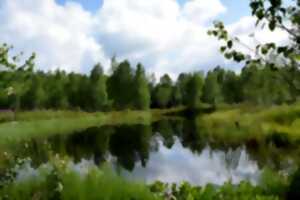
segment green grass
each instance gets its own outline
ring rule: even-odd
[[[35,137],[45,137],[56,134],[67,134],[82,130],[91,127],[99,127],[104,125],[135,124],[150,124],[154,121],[159,119],[164,114],[176,111],[177,107],[172,109],[140,111],[133,111],[129,110],[121,111],[89,113],[84,112],[62,111],[45,111],[23,112],[18,113],[17,117],[18,121],[11,121],[0,124],[0,145],[3,145]]]
[[[238,105],[221,109],[213,113],[200,116],[197,121],[199,128],[208,135],[218,137],[227,141],[230,140],[235,140],[237,141],[245,139],[258,139],[266,137],[273,134],[285,134],[292,139],[298,140],[300,137],[300,107],[299,103],[294,105],[287,105],[268,107],[270,108],[255,107],[247,105]]]
[[[275,200],[284,199],[287,193],[290,181],[289,178],[267,169],[263,173],[257,187],[248,182],[244,181],[236,185],[232,184],[230,181],[222,185],[217,187],[210,184],[202,187],[197,186],[193,186],[186,182],[177,185],[175,184],[170,185],[158,181],[150,185],[146,185],[145,183],[129,181],[117,175],[113,171],[108,165],[100,167],[92,166],[85,168],[80,174],[72,168],[67,160],[62,160],[59,158],[55,158],[48,163],[48,167],[39,166],[36,171],[37,176],[30,176],[24,179],[14,180],[6,183],[0,189],[0,199],[27,200],[36,199],[77,200],[146,200],[166,200],[170,199],[185,200],[199,199],[200,200],[230,200],[234,199],[245,200]]]
[[[96,166],[86,167],[86,172],[79,173],[72,168],[68,166],[67,162],[62,160],[58,161],[56,160],[54,164],[49,164],[49,167],[39,167],[36,171],[37,176],[30,176],[24,179],[14,180],[5,184],[0,190],[0,199],[7,197],[4,199],[23,200],[28,200],[37,199],[46,200],[50,199],[61,200],[97,200],[101,199],[106,200],[137,200],[141,199],[146,200],[150,200],[161,199],[150,192],[149,188],[144,184],[141,183],[128,181],[118,176],[108,167],[97,168]]]

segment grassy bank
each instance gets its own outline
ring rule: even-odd
[[[0,145],[34,137],[43,137],[55,134],[67,134],[85,129],[89,127],[107,125],[132,124],[150,124],[154,121],[159,119],[165,114],[182,109],[183,108],[172,108],[174,109],[139,111],[122,111],[90,113],[83,112],[63,111],[45,111],[23,112],[18,113],[17,117],[17,121],[8,121],[0,124]],[[7,117],[11,114],[7,113]],[[1,116],[4,116],[3,112]]]
[[[75,200],[92,200],[105,199],[109,200],[118,199],[130,200],[137,199],[152,200],[157,199],[144,184],[134,182],[130,182],[116,175],[110,168],[106,167],[99,168],[93,165],[90,165],[86,163],[81,164],[80,166],[68,161],[56,158],[55,160],[48,163],[37,168],[25,167],[28,164],[20,164],[10,172],[12,178],[2,182],[4,184],[0,188],[0,199],[28,200],[35,199]],[[29,175],[20,175],[18,171],[23,171]]]
[[[257,107],[246,105],[227,106],[220,109],[213,113],[200,116],[197,120],[197,124],[203,133],[226,140],[234,140],[238,141],[244,139],[256,139],[265,138],[272,135],[278,135],[278,137],[289,137],[293,141],[299,140],[300,136],[300,107],[299,103],[294,105],[287,105],[268,107]]]

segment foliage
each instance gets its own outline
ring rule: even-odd
[[[290,41],[283,45],[279,46],[273,43],[260,44],[253,48],[245,44],[237,37],[231,37],[229,33],[222,22],[216,21],[212,30],[208,31],[208,34],[216,37],[224,42],[224,45],[220,47],[220,51],[224,54],[225,58],[232,59],[237,62],[246,61],[247,64],[252,63],[257,63],[273,67],[277,65],[286,65],[297,64],[299,67],[300,41],[300,4],[299,0],[295,0],[288,5],[284,4],[282,0],[250,0],[250,7],[252,11],[252,15],[257,19],[256,26],[260,26],[263,28],[267,25],[268,29],[271,31],[278,29],[285,31],[289,36]],[[235,48],[235,42],[247,49],[250,53],[245,53]],[[281,59],[281,63],[277,61]]]
[[[113,100],[113,106],[118,109],[124,109],[130,107],[132,107],[132,101],[131,101],[134,95],[133,92],[133,75],[132,70],[128,61],[123,61],[125,62],[120,63],[117,68],[113,71],[113,73],[110,78],[109,76],[108,83],[108,90],[109,98]]]
[[[167,107],[171,105],[172,97],[172,89],[173,91],[172,81],[169,75],[165,74],[165,75],[161,77],[160,82],[155,89],[154,99],[155,103],[159,108],[163,108]]]
[[[148,82],[146,78],[145,72],[143,66],[140,64],[138,64],[137,67],[134,79],[134,83],[135,83],[133,86],[135,91],[134,92],[135,104],[135,108],[141,110],[146,110],[150,108],[150,100],[151,102],[150,95],[150,91],[148,86]]]
[[[83,200],[88,199],[92,200],[103,199],[125,199],[123,200],[141,199],[150,200],[159,199],[154,196],[145,185],[138,183],[130,182],[118,176],[107,167],[103,167],[100,169],[95,166],[82,166],[86,168],[87,172],[80,173],[68,165],[72,164],[67,161],[54,159],[53,164],[49,164],[39,167],[36,171],[37,176],[33,176],[20,180],[14,180],[0,189],[0,199],[28,200],[33,199],[78,200]]]
[[[90,86],[89,88],[91,89],[90,93],[90,97],[89,101],[91,105],[91,110],[93,111],[97,111],[102,110],[107,106],[108,102],[108,96],[106,86],[106,79],[103,73],[102,65],[98,64],[96,65],[95,65],[91,72],[90,77]]]
[[[212,72],[208,72],[207,77],[206,77],[204,86],[203,95],[204,102],[206,102],[215,105],[222,102],[223,101],[223,97],[221,91],[221,87],[218,81],[218,77],[216,73]]]
[[[202,74],[198,73],[194,73],[196,74],[193,74],[190,80],[188,81],[186,90],[187,96],[186,95],[187,101],[187,106],[191,108],[196,108],[200,107],[200,103],[202,95],[203,79],[203,78]]]
[[[260,186],[254,186],[247,182],[242,182],[238,185],[234,185],[228,182],[221,186],[214,186],[210,184],[203,187],[193,186],[186,182],[179,185],[172,184],[172,185],[165,184],[161,182],[156,182],[150,186],[151,191],[158,194],[166,199],[189,200],[230,200],[234,199],[245,200],[279,200],[279,196],[275,194],[266,194]]]
[[[300,113],[299,104],[291,105],[273,106],[272,108],[258,107],[252,106],[248,104],[243,105],[238,105],[229,109],[220,109],[213,113],[200,116],[197,120],[197,124],[202,133],[211,136],[215,136],[219,141],[226,140],[227,143],[238,144],[242,141],[246,142],[254,140],[257,141],[268,141],[279,147],[286,146],[296,145],[300,135],[299,129],[300,125],[298,118]]]

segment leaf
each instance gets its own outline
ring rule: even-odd
[[[283,53],[288,49],[285,47],[278,47],[277,52],[279,54]]]
[[[262,20],[264,17],[265,16],[264,11],[265,10],[261,9],[256,12],[256,17],[260,20]]]
[[[232,53],[225,53],[224,55],[226,59],[231,59],[233,57]]]
[[[269,24],[269,29],[272,31],[274,31],[276,27],[276,20],[272,19]]]
[[[232,48],[233,44],[232,40],[230,40],[227,42],[227,46],[230,50]]]
[[[226,46],[222,46],[221,45],[220,50],[222,53],[226,51],[225,50],[228,48]]]
[[[268,52],[268,48],[266,47],[262,47],[261,49],[261,53],[264,55],[266,55]]]

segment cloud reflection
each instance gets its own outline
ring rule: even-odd
[[[240,148],[236,150],[227,152],[211,150],[210,147],[206,147],[201,154],[195,154],[183,147],[178,139],[176,139],[175,143],[171,149],[165,148],[161,141],[159,141],[159,148],[157,152],[152,152],[146,167],[142,167],[141,163],[137,163],[132,173],[122,169],[121,174],[131,179],[140,180],[150,183],[158,180],[170,183],[179,183],[183,181],[187,181],[194,185],[205,185],[209,183],[220,185],[227,181],[231,180],[234,183],[238,183],[243,180],[248,180],[255,184],[259,178],[260,171],[256,162],[249,159],[245,148]]]

